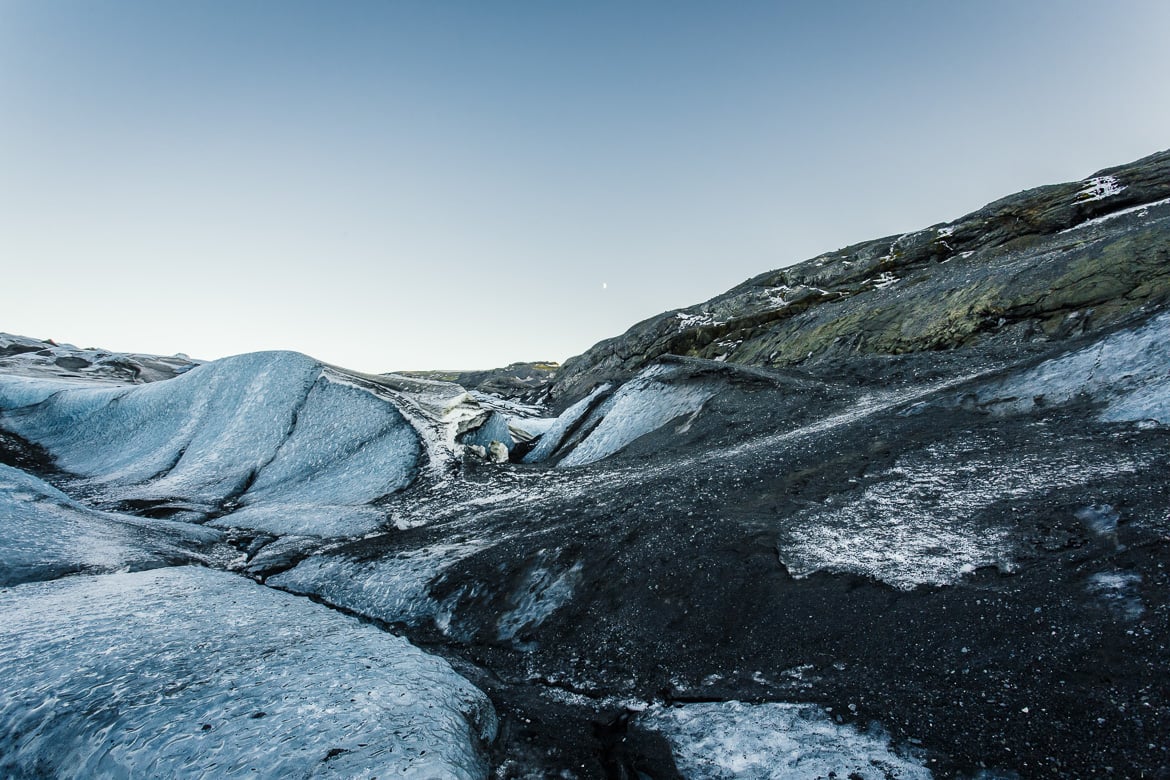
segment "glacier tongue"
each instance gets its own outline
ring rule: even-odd
[[[252,528],[278,534],[352,535],[367,532],[380,524],[381,514],[367,505],[381,497],[406,487],[417,473],[423,453],[417,433],[390,401],[362,388],[332,378],[320,363],[294,352],[268,352],[238,356],[199,366],[169,381],[133,387],[93,387],[66,381],[0,376],[0,425],[48,449],[60,468],[85,478],[81,488],[96,491],[96,499],[194,510],[193,520],[218,515],[217,524]]]
[[[480,778],[488,773],[481,747],[495,738],[496,716],[487,697],[454,672],[446,662],[412,647],[404,640],[297,597],[271,590],[235,575],[192,567],[177,567],[133,574],[100,575],[21,585],[0,592],[0,657],[5,659],[5,683],[0,692],[0,774],[8,776],[101,777],[323,777],[384,776]]]

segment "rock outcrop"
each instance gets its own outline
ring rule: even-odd
[[[1138,317],[1170,301],[1170,150],[1129,164],[1101,171],[1082,181],[1041,187],[1006,197],[952,222],[850,246],[791,267],[762,274],[702,304],[657,315],[565,362],[550,391],[557,405],[564,408],[603,382],[626,381],[664,354],[700,357],[754,366],[810,366],[861,355],[882,355],[1059,340]]]

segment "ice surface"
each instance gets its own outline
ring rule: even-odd
[[[755,704],[732,701],[651,708],[637,718],[639,726],[662,733],[670,744],[679,772],[691,780],[797,780],[834,777],[874,779],[927,780],[932,774],[918,762],[893,751],[888,737],[875,726],[865,733],[852,726],[835,724],[820,707],[810,704],[773,703]]]
[[[1043,363],[1019,376],[988,386],[979,392],[979,401],[999,411],[1025,411],[1040,403],[1046,404],[1063,403],[1081,395],[1098,399],[1107,403],[1100,416],[1105,421],[1129,421],[1150,420],[1170,425],[1170,314],[1162,314],[1140,328],[1120,331],[1107,337],[1095,345]]]
[[[268,585],[298,593],[315,595],[330,603],[364,615],[390,622],[414,623],[436,617],[441,605],[430,596],[429,586],[445,569],[491,545],[477,540],[434,545],[368,561],[356,561],[340,555],[322,554],[308,558],[290,570],[269,578]]]
[[[659,428],[680,416],[697,412],[716,391],[712,386],[690,382],[669,383],[669,379],[677,375],[679,368],[671,366],[657,365],[646,369],[632,380],[623,385],[606,404],[605,415],[596,428],[559,463],[559,467],[577,466],[593,462],[614,454],[638,438]]]
[[[63,381],[0,377],[0,425],[47,448],[64,470],[88,478],[81,488],[98,489],[98,498],[187,505],[205,513],[229,510],[215,522],[272,532],[325,535],[358,534],[377,526],[380,514],[365,505],[410,483],[423,456],[416,432],[389,400],[336,378],[318,362],[293,352],[268,352],[238,356],[200,366],[170,381],[132,387],[92,387]]]
[[[599,396],[610,390],[611,384],[602,384],[591,391],[589,395],[570,406],[546,429],[537,445],[523,458],[523,462],[528,463],[542,462],[552,455],[562,443],[569,432],[593,406]]]
[[[507,415],[493,411],[482,425],[461,437],[460,442],[465,445],[477,445],[487,449],[493,441],[500,441],[510,448],[514,446],[516,442],[510,433]]]
[[[1048,452],[1018,455],[1006,469],[994,440],[975,437],[962,442],[936,445],[903,455],[895,466],[852,494],[838,495],[832,505],[801,511],[780,531],[779,557],[794,576],[801,577],[821,570],[857,573],[908,591],[921,584],[944,585],[958,581],[963,575],[985,565],[1013,569],[1014,547],[1011,527],[990,525],[977,514],[998,501],[1012,501],[1114,475],[1139,471],[1150,466],[1139,460],[1071,452],[1056,448]]]
[[[488,699],[442,661],[409,645],[406,641],[298,597],[274,591],[237,576],[198,568],[180,567],[140,573],[68,578],[52,582],[21,585],[0,593],[0,657],[5,683],[0,689],[0,774],[5,776],[92,777],[355,777],[482,778],[488,772],[480,746],[494,738],[497,721]]]
[[[186,524],[95,511],[76,502],[43,481],[20,470],[0,464],[0,587],[31,581],[49,579],[75,572],[110,572],[122,569],[147,569],[182,561],[202,560],[198,550],[213,544],[219,539],[219,532]]]

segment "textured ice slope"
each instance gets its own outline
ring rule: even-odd
[[[0,688],[0,775],[70,777],[352,777],[479,778],[487,774],[480,746],[493,740],[497,721],[489,700],[440,659],[413,648],[404,640],[297,597],[280,593],[233,575],[182,566],[142,573],[81,577],[18,586],[0,593],[0,658],[6,683]]]
[[[619,451],[640,437],[657,429],[674,419],[697,412],[715,392],[714,387],[701,383],[675,382],[670,381],[681,371],[676,366],[656,365],[645,370],[634,379],[622,386],[597,412],[604,415],[592,432],[557,465],[564,467],[582,465],[605,458]]]
[[[340,378],[312,359],[290,351],[247,354],[203,365],[169,381],[132,387],[96,387],[60,380],[0,376],[0,425],[48,449],[62,469],[85,478],[78,488],[106,502],[136,502],[192,520],[218,515],[217,524],[284,533],[326,536],[359,534],[377,526],[382,516],[369,502],[407,486],[417,471],[422,452],[416,432],[391,402]]]
[[[1113,422],[1149,420],[1170,425],[1170,314],[1161,314],[1140,328],[1119,331],[1094,345],[1045,362],[1031,370],[1003,382],[984,388],[979,394],[979,401],[999,411],[1023,411],[1039,404],[1054,404],[1066,402],[1078,396],[1089,397],[1106,403],[1100,419]]]
[[[142,518],[95,511],[77,503],[46,483],[22,471],[0,464],[0,587],[35,580],[49,579],[75,572],[110,572],[125,568],[143,569],[200,559],[193,549],[215,542],[220,535],[218,531],[188,524]]]

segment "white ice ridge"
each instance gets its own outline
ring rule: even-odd
[[[680,371],[676,366],[656,365],[643,370],[637,377],[623,385],[601,408],[604,415],[597,427],[559,463],[559,467],[577,466],[593,462],[614,454],[638,438],[659,428],[679,416],[696,413],[715,392],[713,387],[697,383],[668,383]]]
[[[874,725],[865,733],[852,726],[835,724],[820,706],[809,704],[775,703],[753,704],[732,701],[652,707],[637,718],[640,726],[662,733],[670,744],[679,773],[692,780],[799,780],[832,777],[883,778],[889,780],[928,780],[933,775],[915,759],[895,753],[886,734]]]
[[[377,528],[383,516],[368,504],[411,483],[423,457],[417,433],[390,401],[362,388],[336,379],[315,360],[291,351],[245,354],[203,365],[173,379],[141,386],[95,387],[66,381],[0,376],[0,426],[45,447],[63,470],[86,478],[80,488],[114,500],[149,502],[184,510],[192,520],[225,510],[217,525],[247,527],[274,533],[325,536],[360,534]]]
[[[58,377],[66,376],[81,377],[91,380],[146,382],[164,380],[186,371],[198,363],[184,355],[164,356],[134,353],[121,353],[93,348],[79,348],[73,345],[39,340],[0,332],[0,369],[5,373],[33,376]]]
[[[562,443],[566,436],[571,430],[593,406],[596,399],[612,387],[607,383],[594,388],[588,396],[573,404],[554,420],[552,424],[545,431],[535,447],[522,459],[526,463],[535,463],[543,461],[552,455]]]
[[[145,569],[168,565],[177,561],[202,560],[196,550],[218,541],[221,532],[195,525],[95,511],[80,504],[41,480],[15,468],[0,463],[0,588],[35,580],[45,580],[76,572],[112,572],[126,568]]]
[[[404,640],[313,603],[230,574],[191,566],[137,573],[79,577],[22,585],[0,592],[0,657],[5,683],[0,689],[0,775],[10,777],[342,777],[483,778],[488,774],[482,748],[494,738],[498,722],[489,700],[441,659],[418,650]]]

